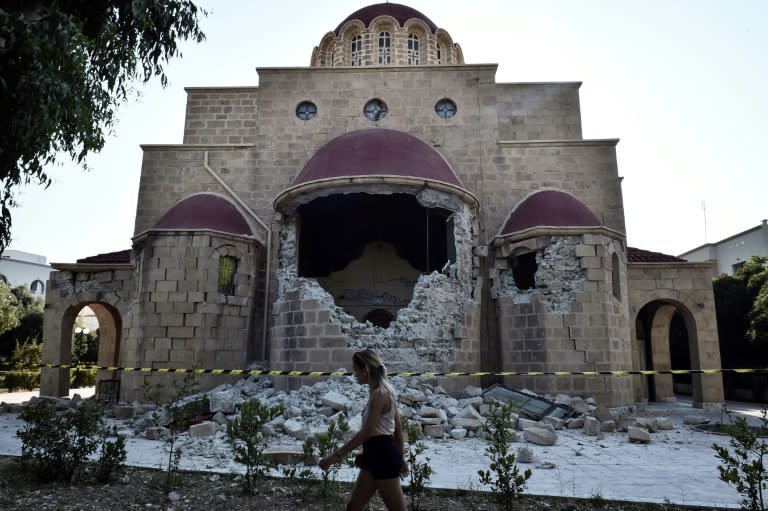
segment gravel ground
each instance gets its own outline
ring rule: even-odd
[[[242,511],[247,510],[276,511],[296,510],[309,511],[342,510],[350,489],[349,483],[332,483],[324,499],[321,482],[303,482],[278,479],[267,479],[258,494],[251,497],[246,495],[237,476],[196,472],[180,473],[170,494],[165,492],[166,473],[158,470],[125,467],[114,482],[106,485],[90,483],[91,475],[87,470],[71,483],[38,484],[24,471],[18,457],[0,457],[0,510],[67,511],[142,510],[183,511],[212,510]],[[719,509],[665,504],[635,503],[608,501],[597,496],[590,499],[580,499],[525,495],[515,504],[515,511],[586,511],[590,510],[619,511],[663,510],[668,511]],[[470,490],[430,490],[422,499],[418,508],[423,511],[494,511],[502,509],[492,499],[491,494]],[[369,511],[386,511],[382,501],[376,496],[369,505]]]

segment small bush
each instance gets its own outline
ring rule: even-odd
[[[404,430],[407,436],[407,448],[405,453],[405,457],[410,469],[408,491],[410,498],[412,511],[420,511],[420,503],[430,482],[433,471],[429,463],[431,461],[429,457],[425,457],[423,462],[419,460],[419,456],[421,456],[426,449],[424,443],[420,441],[422,437],[422,430],[420,424],[414,421],[409,420],[405,417],[401,417],[401,422]]]
[[[270,469],[275,468],[277,464],[263,454],[267,446],[267,439],[270,435],[265,426],[272,420],[283,412],[283,406],[268,408],[256,399],[252,399],[242,404],[239,418],[227,424],[227,435],[233,449],[235,461],[246,466],[246,471],[244,479],[246,492],[251,496],[259,483],[268,474]]]
[[[13,392],[17,390],[32,390],[39,388],[40,376],[40,370],[20,370],[22,371],[11,370],[0,376],[0,388],[7,388],[9,392]]]
[[[751,428],[744,417],[736,417],[732,424],[724,427],[731,438],[729,443],[732,451],[726,447],[715,444],[711,446],[716,453],[716,457],[724,463],[718,467],[721,480],[734,486],[745,497],[741,502],[745,509],[752,511],[765,511],[764,490],[768,490],[768,471],[765,463],[768,459],[768,442],[760,438],[760,434],[764,435],[768,433],[768,409],[764,408],[762,412],[762,428]]]
[[[96,384],[97,369],[93,368],[94,369],[88,368],[86,369],[80,368],[70,370],[70,388],[77,388],[94,387]]]
[[[513,423],[511,418],[512,404],[507,403],[502,405],[497,405],[493,407],[483,427],[486,434],[487,447],[486,452],[490,459],[490,470],[478,471],[481,483],[489,485],[496,501],[500,504],[504,511],[512,511],[517,500],[524,490],[528,480],[532,474],[531,470],[527,469],[521,474],[515,462],[515,455],[510,452],[514,432]]]
[[[35,474],[40,482],[49,482],[59,480],[70,481],[74,475],[97,449],[102,445],[102,455],[100,462],[108,466],[107,479],[114,469],[125,461],[124,441],[108,442],[102,411],[96,406],[86,403],[75,409],[57,411],[53,403],[42,400],[32,405],[27,406],[20,414],[20,418],[26,422],[24,428],[16,432],[16,436],[22,440],[22,463]]]

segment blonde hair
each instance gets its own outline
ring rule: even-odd
[[[367,349],[353,353],[353,365],[357,368],[362,368],[366,370],[368,377],[369,392],[371,393],[378,389],[382,389],[387,392],[395,399],[396,395],[395,389],[389,381],[387,375],[386,368],[377,353],[370,349]]]

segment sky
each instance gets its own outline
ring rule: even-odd
[[[714,1],[706,0],[502,0],[498,1],[412,0],[406,3],[446,30],[462,48],[466,64],[498,63],[496,82],[581,81],[580,97],[584,139],[618,138],[617,161],[622,182],[628,244],[634,247],[676,255],[754,227],[768,217],[768,172],[762,150],[768,116],[768,32],[762,28],[768,19],[768,2],[761,0]],[[246,0],[201,0],[196,3],[210,12],[200,24],[208,39],[200,44],[182,44],[183,57],[165,67],[170,83],[164,90],[158,80],[136,87],[142,96],[122,106],[118,113],[118,123],[103,150],[87,159],[91,170],[86,172],[66,161],[47,170],[54,181],[50,187],[26,186],[18,191],[19,207],[14,210],[11,248],[46,256],[49,262],[73,262],[79,258],[131,248],[142,155],[141,144],[179,144],[182,140],[186,97],[184,86],[258,86],[257,67],[308,67],[313,47],[348,15],[369,3],[351,0],[262,2]]]

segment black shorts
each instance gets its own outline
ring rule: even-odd
[[[398,478],[402,465],[402,455],[393,435],[381,435],[368,438],[363,444],[363,453],[362,468],[370,470],[375,480]]]

